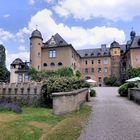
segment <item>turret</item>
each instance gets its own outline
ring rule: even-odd
[[[134,39],[136,35],[135,31],[132,30],[130,33],[130,37],[132,41]]]
[[[113,76],[117,78],[119,81],[120,77],[120,46],[118,42],[114,41],[113,41],[110,46],[110,50],[111,60],[111,76]]]
[[[40,31],[36,29],[36,30],[33,31],[30,38],[30,63],[31,67],[35,68],[37,70],[41,70],[41,49],[43,45],[43,39]]]

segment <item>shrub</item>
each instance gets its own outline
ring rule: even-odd
[[[96,97],[96,91],[93,89],[91,89],[90,92],[90,96],[92,97]]]
[[[88,88],[90,87],[89,83],[87,83],[84,79],[80,79],[75,77],[51,77],[43,84],[41,92],[41,96],[40,105],[43,106],[51,106],[52,104],[52,93],[57,92],[65,92],[72,91],[78,89],[87,87]]]
[[[135,85],[134,83],[126,83],[122,85],[121,85],[118,91],[121,97],[122,96],[128,96],[128,88],[132,88],[136,86]]]
[[[104,81],[105,85],[112,86],[120,86],[120,82],[118,81],[116,77],[104,77]]]

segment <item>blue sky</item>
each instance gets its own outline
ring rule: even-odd
[[[50,38],[53,34],[58,33],[69,43],[73,45],[75,49],[79,49],[100,47],[101,44],[107,44],[108,46],[114,40],[118,41],[121,44],[125,43],[130,38],[129,35],[132,28],[135,30],[137,35],[140,35],[140,25],[139,27],[140,19],[140,1],[136,0],[131,1],[125,0],[101,0],[103,1],[95,0],[22,0],[14,0],[10,1],[4,0],[0,0],[0,44],[3,44],[6,48],[7,59],[6,60],[7,67],[9,68],[10,64],[15,58],[19,57],[25,60],[29,61],[29,38],[32,31],[37,27],[41,32],[45,41]]]

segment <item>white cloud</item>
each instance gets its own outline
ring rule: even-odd
[[[25,46],[24,45],[20,45],[18,49],[21,51],[25,51]]]
[[[10,64],[17,58],[19,58],[23,60],[24,61],[29,61],[29,52],[24,52],[12,53],[12,54],[7,51],[6,52],[6,57],[7,55],[6,60],[6,64],[8,69],[10,70]]]
[[[7,41],[11,39],[14,39],[14,35],[13,34],[9,32],[4,30],[5,29],[0,28],[0,42]]]
[[[29,0],[29,4],[32,5],[36,4],[35,3],[35,0]]]
[[[49,10],[45,9],[43,10],[38,12],[37,14],[32,17],[30,22],[29,23],[29,29],[30,31],[35,29],[36,25],[38,25],[39,30],[40,30],[44,37],[45,41],[47,41],[46,38],[47,40],[50,36],[56,34],[54,33],[59,33],[67,42],[72,44],[75,48],[76,49],[86,48],[97,47],[101,47],[99,46],[103,43],[111,43],[114,39],[120,43],[124,42],[125,40],[125,35],[123,30],[120,30],[116,28],[103,26],[102,27],[98,27],[88,28],[87,29],[82,27],[76,26],[68,27],[70,26],[65,25],[62,23],[56,23],[52,17],[52,12]]]
[[[11,15],[8,14],[3,15],[4,18],[7,18]]]
[[[131,1],[125,0],[59,0],[58,4],[54,7],[54,10],[61,16],[66,16],[66,17],[71,15],[75,18],[87,20],[95,17],[102,17],[111,20],[120,20],[120,19],[125,21],[130,20],[134,17],[136,16],[140,16],[140,1],[136,0]]]

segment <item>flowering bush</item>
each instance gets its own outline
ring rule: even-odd
[[[89,83],[88,83],[83,79],[75,77],[51,77],[43,84],[41,94],[41,99],[40,103],[44,106],[46,103],[50,103],[51,106],[52,102],[52,93],[57,92],[66,92],[71,91],[82,88],[88,88],[90,87]]]
[[[12,102],[11,102],[10,98],[1,98],[0,101],[0,111],[13,111],[17,113],[21,113],[22,111],[22,109],[16,104]]]

